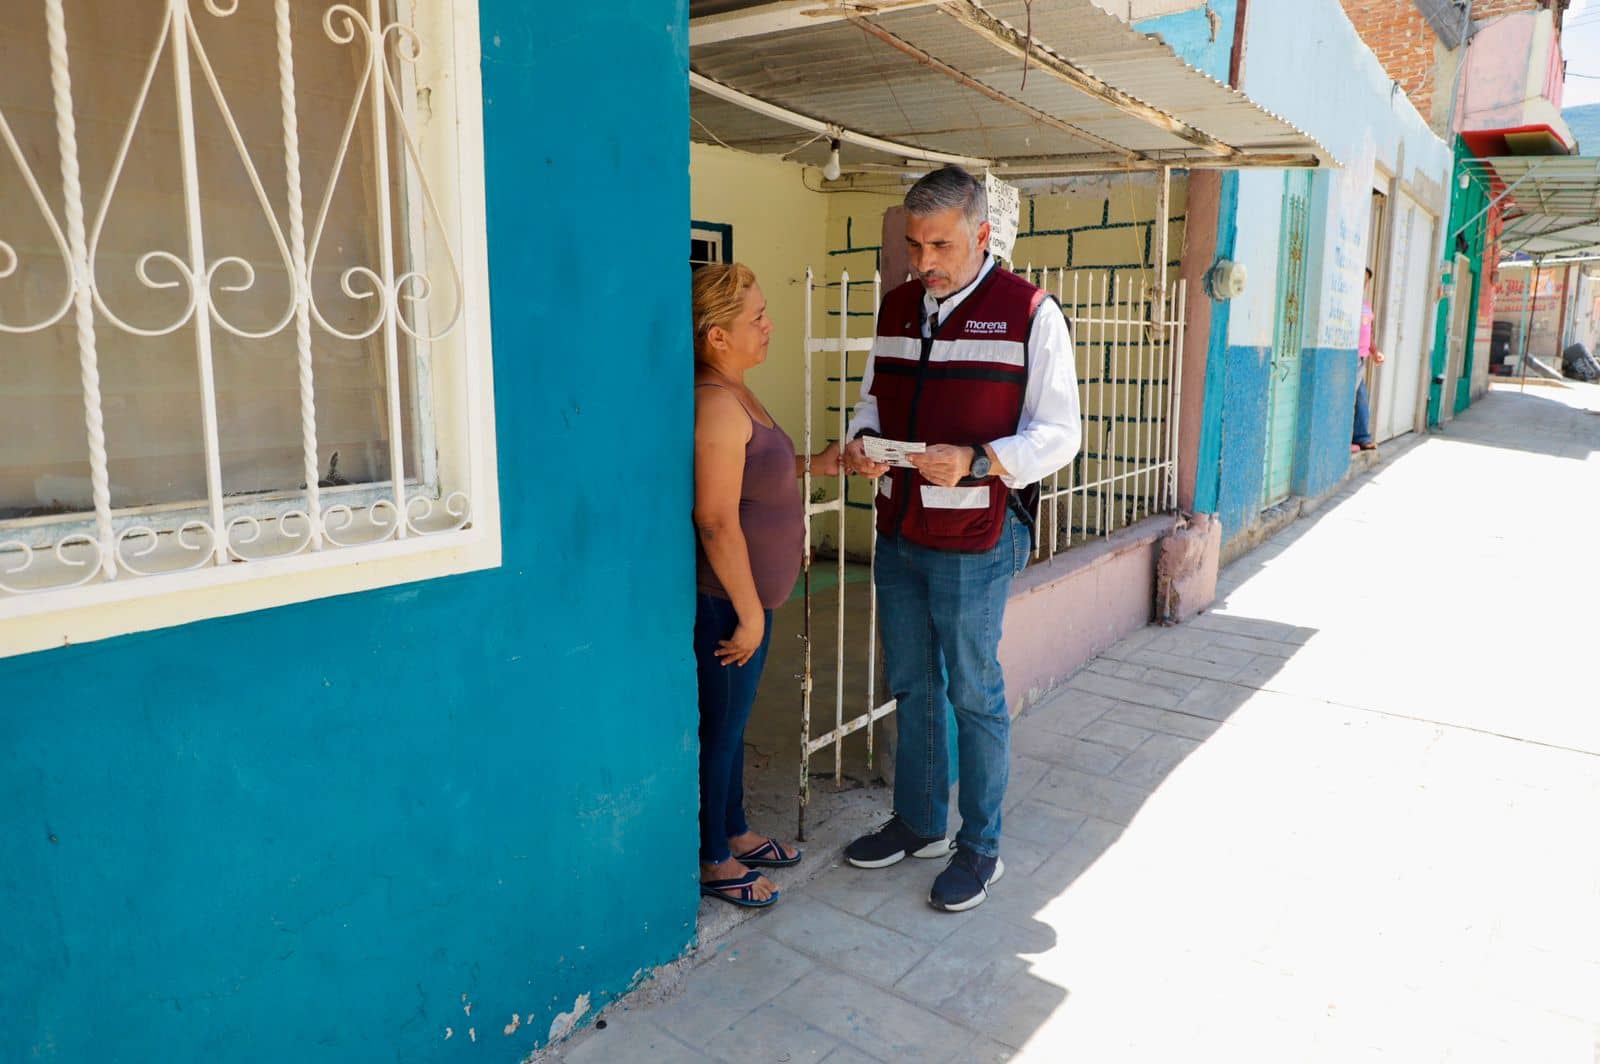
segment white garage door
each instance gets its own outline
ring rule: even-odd
[[[1380,346],[1388,360],[1377,371],[1373,416],[1375,437],[1379,442],[1414,430],[1426,352],[1425,347],[1434,305],[1429,288],[1435,219],[1402,191],[1397,196],[1393,251],[1388,274],[1387,320],[1382,323]]]

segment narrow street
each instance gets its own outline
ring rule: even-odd
[[[615,1008],[560,1053],[570,1063],[648,1061],[1196,1061],[1594,1064],[1600,1040],[1600,590],[1600,387],[1496,389],[1442,431],[1386,449],[1383,462],[1320,509],[1225,571],[1216,608],[1182,628],[1148,628],[1125,640],[1016,723],[1003,878],[981,909],[955,917],[930,910],[924,899],[937,864],[912,860],[878,873],[833,866],[759,917],[705,946],[676,991],[657,1004]]]

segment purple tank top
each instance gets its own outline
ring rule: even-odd
[[[765,609],[775,608],[786,601],[793,590],[800,571],[804,546],[804,507],[795,472],[795,454],[791,439],[777,426],[767,427],[751,416],[752,433],[746,447],[739,509],[741,530],[745,538],[758,595]],[[697,539],[697,583],[699,590],[725,599],[729,598]]]

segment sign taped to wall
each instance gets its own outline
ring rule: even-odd
[[[996,258],[1010,262],[1018,230],[1020,213],[1020,194],[1018,188],[985,173],[985,186],[989,220],[991,227],[989,250]]]

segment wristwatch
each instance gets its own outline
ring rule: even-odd
[[[985,450],[982,446],[973,446],[974,456],[970,468],[969,477],[976,479],[980,479],[988,477],[991,471],[992,463]]]

